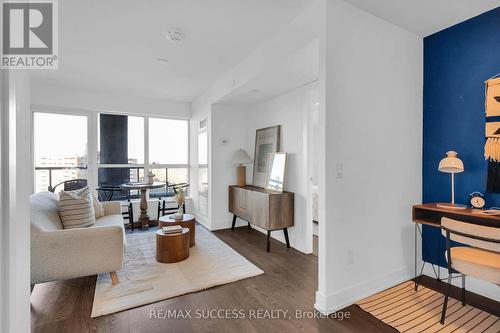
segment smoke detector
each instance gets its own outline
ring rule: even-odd
[[[176,28],[170,28],[166,35],[166,38],[171,42],[175,44],[177,44],[179,43],[185,39],[185,35],[180,29]]]

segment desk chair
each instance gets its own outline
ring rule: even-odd
[[[446,288],[440,324],[444,324],[451,285],[452,273],[456,271],[462,274],[462,304],[465,305],[465,276],[472,276],[496,284],[500,287],[500,228],[482,226],[458,221],[443,217],[441,221],[442,234],[446,237],[446,254],[448,270],[448,284]],[[460,246],[451,246],[451,240],[464,244],[471,246],[470,247]]]

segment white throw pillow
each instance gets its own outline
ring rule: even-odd
[[[93,203],[95,214],[95,218],[97,219],[104,216],[105,215],[104,210],[104,208],[102,204],[98,199],[98,195],[97,191],[92,191],[93,199]]]
[[[61,191],[59,194],[59,213],[64,229],[79,228],[88,227],[95,224],[95,214],[93,202],[93,196],[88,187],[87,187],[74,191]]]

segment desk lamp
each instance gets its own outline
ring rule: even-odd
[[[454,151],[449,151],[445,154],[448,155],[439,162],[438,170],[442,172],[451,174],[451,203],[438,203],[437,206],[445,208],[458,209],[465,209],[466,207],[465,205],[455,204],[454,195],[454,173],[460,173],[464,171],[464,166],[462,161],[457,157],[457,153]]]

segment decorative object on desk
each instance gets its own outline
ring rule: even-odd
[[[480,209],[482,209],[485,205],[485,201],[484,196],[482,193],[475,191],[469,195],[471,205],[475,208]]]
[[[246,151],[240,148],[234,153],[233,158],[233,164],[238,165],[237,168],[237,177],[236,184],[239,186],[245,186],[246,184],[246,167],[243,165],[246,164],[252,163],[252,159],[251,158],[247,153]]]
[[[275,153],[269,155],[269,158],[266,175],[266,180],[265,189],[272,190],[282,192],[284,188],[284,181],[286,161],[286,153]]]
[[[274,126],[256,130],[254,157],[253,176],[253,185],[259,187],[265,187],[266,177],[266,170],[269,154],[278,152],[280,148],[280,125]]]
[[[179,207],[177,212],[174,216],[175,220],[182,220],[183,218],[183,212],[185,200],[185,195],[184,188],[178,188],[176,193],[175,196],[175,200],[178,206]]]
[[[154,174],[150,171],[149,170],[148,177],[148,184],[153,184],[154,182],[154,178],[156,175]]]
[[[438,170],[442,172],[451,174],[451,203],[440,203],[437,205],[445,208],[462,209],[466,208],[466,205],[455,204],[454,191],[454,173],[460,173],[464,171],[464,166],[462,161],[457,157],[457,153],[454,151],[447,151],[447,156],[440,161],[438,168]]]

